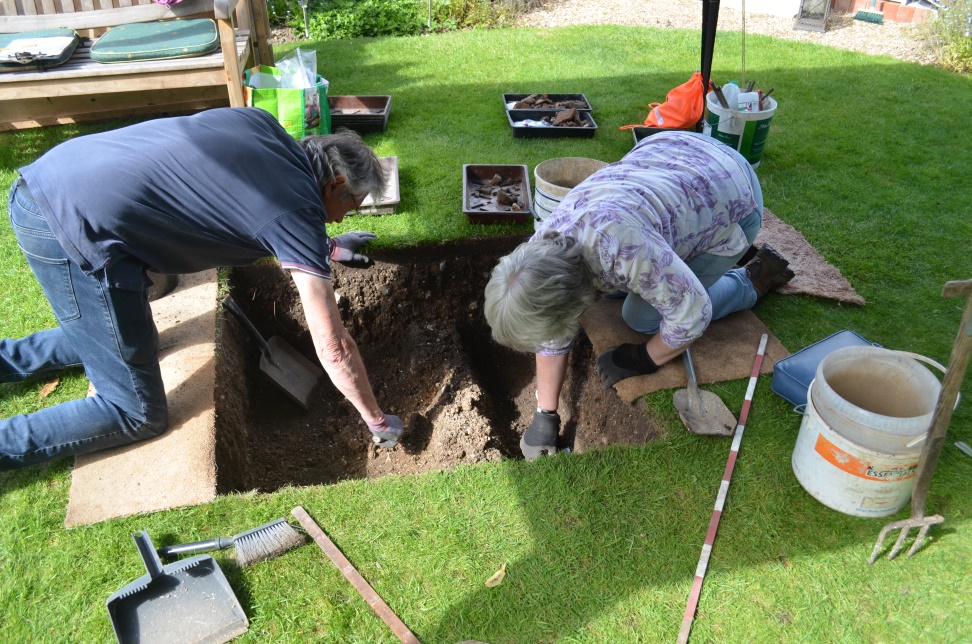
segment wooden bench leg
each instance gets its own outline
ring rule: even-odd
[[[224,67],[229,98],[230,107],[245,107],[242,91],[242,79],[237,50],[235,32],[229,20],[219,20],[218,25],[222,51],[224,58]]]
[[[267,9],[265,0],[250,0],[249,4],[253,31],[255,35],[254,42],[254,58],[257,65],[275,66],[275,61],[273,51],[269,41],[271,31]]]

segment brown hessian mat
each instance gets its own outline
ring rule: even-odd
[[[73,472],[65,523],[67,527],[98,522],[112,518],[208,502],[216,497],[214,403],[216,270],[180,276],[176,290],[151,303],[160,338],[160,365],[168,399],[170,427],[162,436],[123,447],[78,457]]]
[[[762,228],[756,239],[757,247],[768,243],[790,262],[790,267],[795,271],[795,277],[777,291],[782,294],[805,294],[863,306],[866,302],[853,288],[836,267],[829,264],[823,257],[804,237],[801,233],[781,220],[769,210],[764,208],[764,218]]]
[[[762,334],[769,334],[769,340],[760,373],[771,373],[775,362],[790,355],[787,349],[751,311],[742,311],[713,322],[701,337],[692,344],[692,356],[698,384],[705,384],[750,377]],[[651,336],[633,331],[623,320],[621,314],[623,300],[600,299],[587,310],[581,320],[585,332],[591,341],[596,355],[613,346],[624,343],[645,343]],[[656,373],[623,380],[614,385],[619,397],[629,404],[645,394],[660,390],[685,387],[687,383],[683,360],[678,358],[662,366]]]
[[[698,383],[705,384],[742,378],[750,375],[761,333],[769,334],[769,341],[760,373],[772,373],[774,362],[789,355],[785,347],[751,311],[737,313],[712,323],[703,336],[691,346]],[[801,233],[781,220],[768,209],[764,209],[763,226],[756,240],[757,247],[768,243],[789,261],[796,275],[792,281],[777,291],[781,294],[806,294],[861,305],[866,303],[835,267],[829,264]],[[582,319],[582,324],[597,353],[622,343],[646,342],[650,336],[632,331],[621,318],[622,300],[602,299],[589,308]],[[685,387],[687,383],[683,360],[677,359],[666,364],[654,374],[624,380],[615,385],[618,395],[629,403],[646,394],[659,390]]]

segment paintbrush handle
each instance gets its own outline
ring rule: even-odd
[[[216,538],[216,539],[162,547],[158,548],[157,552],[159,556],[165,559],[172,559],[179,555],[190,554],[215,550],[225,549],[233,546],[236,540],[232,538]]]

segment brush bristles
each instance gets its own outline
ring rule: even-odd
[[[305,537],[286,521],[282,521],[243,536],[235,541],[235,553],[237,562],[240,567],[246,567],[271,558],[279,556],[305,543]]]
[[[883,12],[861,10],[855,14],[854,19],[877,24],[883,24]]]

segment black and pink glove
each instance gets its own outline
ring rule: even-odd
[[[535,412],[531,423],[522,436],[520,443],[521,451],[527,461],[532,461],[540,456],[556,454],[557,450],[556,444],[560,428],[561,419],[556,412],[544,410],[538,407]]]
[[[368,256],[355,252],[361,247],[369,242],[377,239],[376,234],[365,231],[353,231],[336,236],[329,240],[330,251],[329,256],[331,260],[336,261],[346,266],[357,268],[368,268],[374,263]]]
[[[378,424],[366,423],[373,436],[374,443],[379,447],[385,449],[393,449],[397,444],[404,430],[403,422],[398,416],[386,414],[382,422]]]

